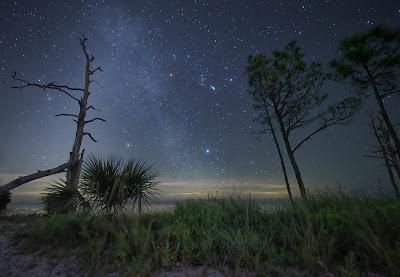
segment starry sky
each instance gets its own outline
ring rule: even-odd
[[[90,103],[103,111],[94,115],[104,117],[108,122],[92,124],[89,129],[99,142],[84,141],[85,153],[113,154],[125,159],[134,158],[149,162],[159,169],[161,182],[195,188],[201,184],[234,185],[265,191],[282,188],[283,182],[278,158],[270,136],[257,137],[258,124],[251,122],[254,115],[244,72],[248,55],[261,52],[267,54],[283,47],[291,40],[297,40],[309,60],[318,60],[325,63],[336,56],[339,40],[352,32],[365,30],[378,23],[400,27],[400,2],[387,0],[265,1],[204,0],[158,1],[85,1],[38,1],[0,1],[0,182],[20,174],[55,166],[67,160],[74,138],[74,124],[70,119],[55,117],[57,113],[77,112],[78,108],[74,102],[57,92],[45,92],[32,88],[21,90],[10,89],[13,82],[10,76],[14,70],[29,80],[40,82],[54,81],[74,86],[83,86],[83,59],[78,39],[83,34],[87,35],[89,48],[104,71],[95,76],[102,88],[93,83]],[[365,157],[369,145],[373,143],[373,138],[366,125],[369,113],[377,109],[371,98],[348,126],[331,128],[311,141],[296,153],[307,187],[344,186],[363,189],[387,184],[384,169],[379,162]],[[324,88],[333,100],[350,95],[354,92],[340,84],[328,83]],[[399,111],[399,99],[395,97],[386,102],[392,114]]]

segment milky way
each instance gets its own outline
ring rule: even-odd
[[[86,152],[145,160],[160,170],[162,180],[176,182],[220,182],[282,184],[279,162],[270,136],[258,138],[255,134],[259,127],[252,122],[253,112],[244,74],[248,55],[260,52],[268,54],[293,40],[297,40],[309,59],[319,60],[325,63],[337,55],[337,46],[340,39],[353,32],[365,30],[375,24],[382,23],[398,27],[400,23],[400,4],[393,1],[115,1],[0,1],[0,128],[0,172],[4,174],[29,172],[57,165],[65,161],[73,143],[74,125],[70,119],[53,117],[56,113],[77,111],[78,107],[63,95],[35,89],[14,90],[10,88],[13,83],[10,74],[15,70],[29,80],[47,82],[54,81],[80,87],[83,82],[83,61],[77,38],[84,34],[89,38],[89,48],[104,71],[95,76],[101,87],[94,84],[90,102],[103,111],[97,115],[107,119],[106,123],[98,123],[89,128],[99,143],[84,141]],[[366,126],[367,114],[376,109],[372,100],[350,125],[331,129],[310,142],[298,155],[307,185],[323,185],[376,186],[387,177],[378,162],[363,156],[373,139]],[[325,88],[333,99],[354,93],[342,85],[330,83]],[[387,103],[391,112],[399,111],[399,98],[394,98]]]

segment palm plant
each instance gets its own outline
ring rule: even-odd
[[[145,163],[130,160],[125,163],[114,157],[106,158],[98,157],[91,155],[84,164],[82,170],[80,189],[95,208],[101,211],[117,211],[126,206],[127,203],[132,203],[133,207],[137,207],[141,213],[143,206],[147,206],[156,194],[156,187],[157,183],[154,179],[159,175],[153,168]]]
[[[125,187],[125,191],[126,195],[132,202],[133,207],[137,206],[139,212],[141,212],[143,206],[149,206],[152,199],[153,199],[157,192],[155,187],[158,183],[153,180],[158,176],[158,172],[153,170],[151,166],[147,165],[146,163],[136,162],[130,159],[125,165],[121,173],[121,180]]]
[[[79,190],[66,185],[66,181],[61,179],[55,182],[46,188],[45,192],[42,197],[42,202],[44,206],[45,211],[50,214],[59,213],[66,213],[78,210],[80,208],[88,208],[90,207],[88,203]]]
[[[81,177],[81,182],[80,186],[84,194],[95,208],[100,210],[104,209],[111,210],[123,206],[126,202],[123,196],[121,184],[119,181],[119,173],[121,170],[122,162],[113,156],[107,159],[100,158],[102,157],[89,156],[83,167]]]

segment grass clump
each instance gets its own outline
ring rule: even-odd
[[[295,209],[284,205],[270,209],[264,209],[249,199],[234,198],[195,200],[188,200],[178,204],[172,213],[145,214],[138,216],[123,214],[115,216],[107,214],[94,214],[87,212],[63,215],[55,215],[39,218],[29,229],[27,240],[39,245],[61,245],[78,251],[84,260],[93,265],[92,270],[109,268],[110,271],[118,269],[131,274],[145,274],[157,268],[170,267],[178,262],[187,265],[207,264],[214,267],[227,266],[233,269],[243,268],[256,272],[270,272],[274,268],[294,267],[303,272],[311,273],[322,272],[330,272],[345,276],[355,276],[359,273],[370,271],[383,273],[394,276],[400,273],[398,262],[400,255],[400,202],[390,198],[347,198],[328,195],[318,195],[297,204]]]

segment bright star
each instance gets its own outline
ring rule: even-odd
[[[199,82],[200,86],[204,87],[206,84],[207,79],[205,75],[203,73],[202,75],[201,73]]]

